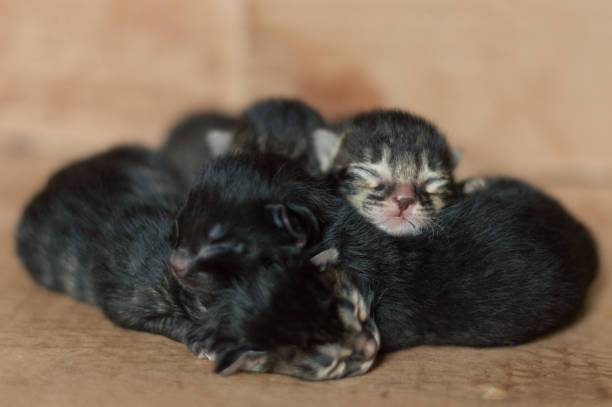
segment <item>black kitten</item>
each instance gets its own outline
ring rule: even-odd
[[[224,154],[230,149],[238,119],[228,115],[216,112],[201,112],[191,114],[180,120],[171,130],[165,143],[159,151],[176,169],[180,174],[185,184],[189,186],[195,182],[203,165],[214,157]]]
[[[275,153],[291,159],[297,162],[310,173],[314,175],[320,175],[326,165],[319,160],[326,155],[317,150],[328,148],[326,143],[336,140],[336,135],[327,129],[327,125],[319,113],[302,101],[291,99],[265,99],[254,104],[244,112],[234,142],[234,150],[240,152],[263,152]]]
[[[320,240],[320,229],[331,223],[341,203],[333,194],[332,188],[323,181],[312,178],[296,163],[274,154],[226,156],[213,161],[206,168],[198,185],[193,188],[177,217],[171,239],[174,247],[171,263],[182,284],[205,296],[215,296],[219,287],[231,276],[242,273],[247,273],[259,262],[269,263],[301,252]],[[197,272],[203,268],[205,273]]]
[[[205,113],[189,116],[176,125],[161,151],[181,173],[189,185],[194,184],[203,166],[213,158],[229,153],[251,152],[274,153],[293,159],[312,174],[320,174],[323,166],[318,157],[328,158],[329,153],[324,152],[328,145],[335,145],[337,136],[326,128],[326,123],[319,113],[302,101],[291,99],[265,99],[255,103],[246,109],[238,119],[215,113]]]
[[[363,297],[372,299],[372,312],[382,337],[382,349],[389,351],[421,344],[445,344],[473,346],[495,346],[516,344],[530,340],[565,324],[579,311],[598,266],[597,250],[590,233],[555,201],[527,184],[513,179],[487,179],[487,183],[441,211],[437,219],[437,227],[417,236],[394,237],[367,222],[350,206],[330,196],[329,189],[323,182],[296,175],[297,168],[279,158],[273,161],[228,157],[199,188],[198,195],[215,197],[209,212],[202,207],[194,213],[208,213],[201,225],[213,235],[219,230],[231,230],[216,242],[197,243],[190,250],[189,264],[196,265],[200,256],[211,245],[226,248],[238,247],[250,253],[243,269],[242,258],[226,249],[214,252],[218,263],[230,262],[233,270],[246,275],[253,264],[270,262],[269,258],[289,257],[298,249],[315,252],[333,246],[340,252],[335,265],[357,284]],[[321,220],[320,228],[324,237],[320,247],[308,239],[304,245],[277,243],[275,239],[290,239],[291,231],[303,228],[297,219],[312,219],[307,210]],[[300,211],[275,221],[259,215],[270,204],[285,204]],[[192,290],[209,290],[213,283],[186,279],[182,282]],[[193,215],[186,211],[180,219],[187,237]],[[257,186],[233,182],[236,173],[254,180]],[[274,232],[274,223],[285,224],[284,231]],[[292,176],[279,177],[290,168]],[[189,246],[187,238],[178,248]],[[218,282],[216,274],[205,276]],[[197,267],[187,273],[198,273]]]
[[[529,185],[514,179],[489,178],[486,184],[440,212],[437,219],[437,228],[419,236],[395,238],[380,232],[369,224],[359,222],[360,216],[350,208],[345,208],[335,225],[329,229],[325,244],[337,248],[340,253],[337,266],[354,278],[363,293],[374,296],[372,311],[382,336],[382,350],[389,351],[422,344],[481,346],[513,345],[528,341],[566,324],[579,312],[598,267],[598,257],[595,242],[587,229],[573,218],[560,204]]]
[[[189,269],[223,278],[211,294],[201,295],[195,290],[188,290],[184,270],[170,266],[171,246],[167,239],[175,223],[173,219],[181,194],[174,177],[159,157],[144,149],[127,147],[112,150],[68,166],[53,176],[45,188],[35,196],[25,210],[18,229],[18,254],[33,278],[41,285],[100,307],[107,317],[119,326],[160,334],[184,343],[199,357],[210,356],[216,363],[216,371],[225,375],[241,370],[287,374],[310,380],[319,380],[362,374],[372,365],[381,340],[369,313],[368,303],[340,270],[312,265],[309,256],[298,254],[284,262],[277,258],[251,265],[247,273],[221,276],[225,270],[214,262],[215,248],[205,248],[199,251],[200,260]],[[286,227],[286,240],[299,247],[311,240],[308,217],[301,219],[302,230],[288,218],[292,207],[279,204],[265,208],[271,222],[275,222],[279,234]],[[200,240],[197,230],[191,229],[189,237]],[[244,259],[249,259],[249,247],[240,252]],[[234,179],[239,183],[253,182],[253,179]],[[207,230],[201,229],[203,238],[211,237]],[[228,191],[229,202],[234,200],[234,195]]]
[[[448,146],[444,137],[433,124],[420,117],[399,111],[377,110],[357,115],[342,127],[335,146],[327,141],[327,151],[331,156],[320,160],[330,162],[330,168],[338,177],[340,191],[361,215],[381,230],[392,235],[417,235],[435,223],[435,216],[455,198],[456,190],[453,177],[453,171],[458,157]]]

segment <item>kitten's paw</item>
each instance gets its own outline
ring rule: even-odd
[[[205,360],[209,360],[213,361],[214,357],[213,353],[208,350],[204,343],[199,342],[195,342],[188,345],[187,345],[190,350],[198,359]]]
[[[464,194],[470,194],[474,192],[484,188],[487,184],[485,179],[481,177],[474,177],[476,178],[471,178],[464,181],[462,189]]]

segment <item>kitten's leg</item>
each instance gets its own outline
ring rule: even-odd
[[[129,329],[147,332],[162,335],[168,338],[186,345],[190,351],[200,359],[210,359],[202,339],[199,339],[200,335],[196,334],[200,331],[199,325],[193,321],[183,317],[165,316],[138,316],[137,313],[129,313],[129,317],[122,315],[118,315],[105,309],[104,311],[107,317],[118,326]]]
[[[186,345],[190,351],[200,359],[207,359],[212,360],[204,344],[204,338],[200,336],[201,326],[188,319],[172,317],[159,317],[144,321],[140,330],[159,334]]]

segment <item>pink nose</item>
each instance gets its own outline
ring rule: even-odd
[[[408,208],[408,207],[416,202],[415,198],[406,196],[394,196],[392,200],[396,203],[400,210],[404,210]]]
[[[191,258],[188,252],[184,249],[181,248],[174,250],[171,254],[169,263],[172,268],[177,276],[182,278],[187,274],[189,267],[191,263]]]
[[[416,202],[416,200],[414,188],[411,183],[398,183],[395,188],[392,194],[392,200],[398,207],[401,211],[405,210]]]

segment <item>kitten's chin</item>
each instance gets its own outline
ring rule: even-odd
[[[423,229],[425,225],[423,225],[414,219],[409,217],[407,218],[399,216],[392,216],[381,219],[377,219],[374,223],[379,229],[390,235],[397,236],[411,236],[418,235]]]

